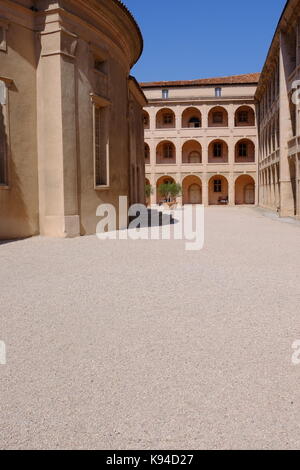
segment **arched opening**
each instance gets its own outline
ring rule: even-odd
[[[163,185],[175,183],[175,181],[172,177],[168,176],[164,176],[159,178],[156,184],[156,203],[158,204],[166,202],[166,200],[165,196],[160,194],[159,189],[160,185],[164,184]]]
[[[228,127],[228,113],[225,108],[221,107],[222,106],[218,106],[211,109],[208,115],[208,127]]]
[[[175,115],[173,111],[168,108],[164,108],[159,111],[158,112],[156,116],[156,128],[158,129],[171,128],[175,128]]]
[[[209,205],[224,205],[228,204],[228,180],[222,175],[214,175],[209,181],[209,186],[208,184],[209,192]]]
[[[147,111],[143,110],[143,123],[144,129],[149,129],[150,127],[150,119],[149,115]]]
[[[228,146],[226,142],[222,140],[217,139],[212,141],[209,145],[208,150],[208,163],[227,163],[228,161]]]
[[[255,115],[254,111],[251,107],[247,106],[241,106],[236,110],[235,115],[235,126],[238,127],[244,127],[255,126]]]
[[[185,109],[182,114],[182,128],[200,128],[202,125],[201,113],[197,108],[193,107],[188,107],[190,108]]]
[[[150,149],[148,144],[146,143],[144,143],[144,152],[145,160],[145,164],[150,164]]]
[[[185,142],[182,148],[182,163],[187,164],[201,164],[202,160],[202,151],[201,144],[198,142],[194,140],[190,140],[190,141]]]
[[[176,152],[175,145],[170,141],[162,141],[157,145],[156,154],[156,163],[159,164],[175,164],[176,162]]]
[[[202,184],[200,178],[194,175],[190,175],[183,179],[182,186],[183,204],[202,204]]]
[[[236,179],[235,184],[235,205],[246,205],[255,204],[255,180],[249,175],[241,175]]]
[[[251,140],[247,139],[243,139],[239,141],[238,141],[235,146],[235,162],[238,163],[244,163],[255,162],[255,146],[253,142]]]

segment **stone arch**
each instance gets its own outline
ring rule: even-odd
[[[165,175],[158,178],[156,184],[156,200],[157,204],[163,203],[164,201],[164,197],[159,194],[159,190],[158,189],[161,184],[175,183],[175,181],[173,177],[166,175]]]
[[[174,143],[168,140],[164,140],[164,141],[159,142],[156,148],[156,164],[176,164],[176,149]]]
[[[202,116],[200,110],[194,107],[188,107],[183,111],[182,116],[182,128],[200,128],[202,125]]]
[[[211,177],[208,184],[208,199],[209,205],[213,205],[226,204],[228,203],[229,195],[229,186],[227,178],[225,176],[217,174]]]
[[[220,139],[213,139],[215,140],[211,141],[208,147],[208,163],[228,163],[228,156],[229,152],[228,149],[228,145],[224,140]]]
[[[228,127],[228,114],[227,110],[223,107],[221,106],[215,106],[209,111],[208,116],[208,127]]]
[[[162,108],[157,112],[156,117],[156,127],[157,129],[170,128],[175,128],[175,114],[173,110],[169,108]]]
[[[202,204],[202,184],[201,180],[198,176],[194,175],[188,175],[183,179],[182,184],[182,190],[183,204]]]
[[[252,140],[248,139],[241,139],[236,143],[235,148],[235,163],[244,163],[255,162],[255,145]]]
[[[201,145],[198,141],[194,140],[188,140],[183,144],[182,149],[182,163],[187,164],[198,164],[202,163],[202,149]]]
[[[255,181],[253,177],[249,175],[245,174],[236,178],[235,183],[235,205],[242,205],[255,204]]]
[[[255,126],[255,113],[253,109],[249,106],[245,105],[244,106],[240,106],[235,112],[235,126],[238,127],[244,127]]]

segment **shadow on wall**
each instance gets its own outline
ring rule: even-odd
[[[9,145],[7,139],[3,109],[3,105],[0,105],[0,176],[2,180],[1,183],[6,183],[8,180],[12,182],[12,188],[0,190],[0,239],[17,238],[32,236],[32,228],[29,222],[28,214],[24,202],[23,194],[21,188],[20,180],[16,171],[13,159],[11,157]],[[9,156],[9,167],[7,167],[5,155]]]

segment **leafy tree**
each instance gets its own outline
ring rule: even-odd
[[[160,185],[159,184],[158,191],[159,193],[166,201],[171,202],[175,200],[177,196],[181,195],[182,190],[181,185],[178,183],[164,183]]]

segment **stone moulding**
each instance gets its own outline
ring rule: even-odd
[[[56,30],[45,32],[38,33],[41,39],[42,51],[41,56],[44,57],[55,55],[63,55],[69,58],[74,59],[76,58],[76,52],[78,41],[78,36],[68,31],[64,27]]]

